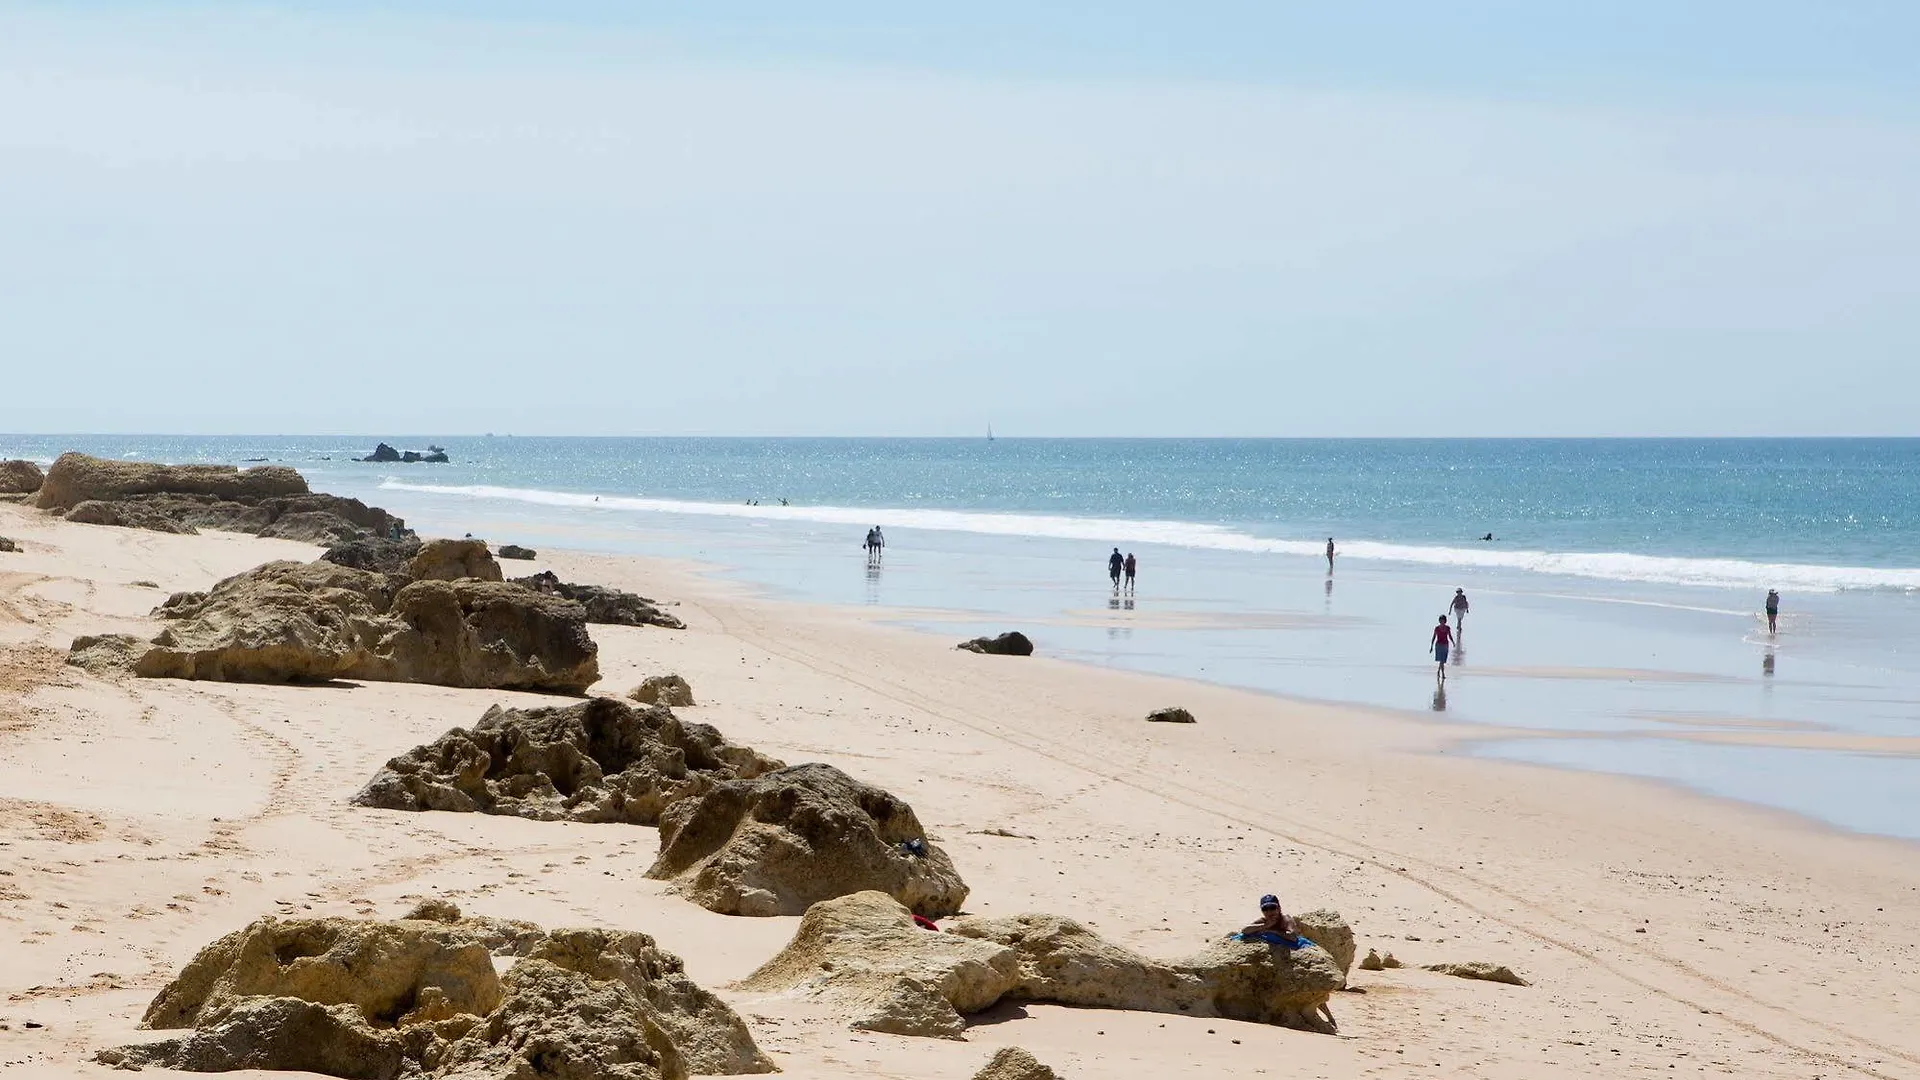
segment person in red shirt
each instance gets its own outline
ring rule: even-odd
[[[1437,673],[1439,680],[1444,681],[1446,676],[1446,664],[1453,637],[1453,630],[1448,624],[1447,616],[1439,616],[1438,622],[1433,631],[1430,641],[1430,648],[1438,666]]]

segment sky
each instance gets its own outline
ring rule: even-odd
[[[0,432],[857,435],[1249,436],[1920,435],[1920,4],[1717,0],[1086,3],[796,3],[14,3],[0,0]]]

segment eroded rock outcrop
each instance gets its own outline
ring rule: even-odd
[[[712,726],[681,721],[665,708],[636,709],[613,698],[596,698],[573,706],[530,709],[491,708],[472,729],[456,729],[389,762],[354,798],[355,805],[396,810],[478,812],[547,820],[655,825],[666,807],[729,780],[755,777],[782,767],[780,762],[730,743]]]
[[[818,901],[867,890],[884,892],[920,915],[939,918],[959,911],[969,891],[944,851],[926,840],[924,829],[909,805],[879,788],[856,781],[831,765],[811,763],[778,769],[754,778],[719,783],[700,795],[674,804],[660,816],[661,849],[647,876],[670,881],[691,900],[722,914],[762,916],[801,914]]]
[[[957,648],[966,651],[990,655],[1031,656],[1034,650],[1032,642],[1022,632],[1010,631],[994,637],[979,637],[960,644]]]
[[[348,567],[386,574],[405,574],[408,565],[422,547],[421,540],[412,536],[396,539],[383,536],[363,536],[332,545],[320,556],[321,560]]]
[[[647,677],[627,695],[632,699],[643,704],[661,705],[673,707],[693,707],[695,703],[691,686],[684,678],[676,674],[664,674]]]
[[[300,1070],[352,1078],[451,1077],[612,1077],[621,1080],[664,1080],[694,1073],[728,1075],[774,1071],[732,1009],[686,977],[681,961],[644,934],[591,929],[542,931],[532,926],[514,937],[516,962],[501,976],[487,943],[500,938],[500,923],[463,919],[445,904],[419,918],[385,921],[264,918],[204,948],[159,994],[143,1018],[143,1027],[190,1032],[179,1037],[100,1052],[99,1061],[125,1067],[152,1065],[195,1071]]]
[[[38,491],[44,481],[44,473],[36,462],[21,459],[0,460],[0,494],[31,494]]]
[[[409,561],[404,572],[414,581],[474,579],[482,581],[499,582],[504,580],[503,572],[491,553],[485,541],[471,538],[443,539],[425,541]]]
[[[607,587],[563,582],[549,570],[514,579],[514,583],[541,592],[575,601],[585,606],[589,623],[635,626],[649,625],[672,629],[684,629],[684,622],[664,611],[652,600],[635,594]]]
[[[186,534],[205,528],[321,544],[335,544],[361,537],[411,536],[401,519],[359,500],[309,491],[298,471],[282,466],[262,466],[242,471],[232,466],[179,466],[107,460],[69,452],[56,460],[34,500],[39,507],[63,512],[68,521]]]
[[[204,495],[220,499],[242,500],[309,494],[308,485],[296,470],[282,466],[261,466],[244,470],[228,465],[173,465],[105,459],[70,451],[56,459],[38,489],[34,505],[43,509],[68,510],[87,500],[111,501],[151,493]]]
[[[740,985],[743,990],[771,993],[796,993],[832,1002],[856,1026],[938,1037],[955,1037],[954,1021],[1005,999],[1218,1017],[1322,1031],[1334,1030],[1328,999],[1345,981],[1335,958],[1318,946],[1292,950],[1259,942],[1219,941],[1183,961],[1157,961],[1105,940],[1074,920],[1042,913],[995,919],[960,917],[943,934],[918,928],[907,908],[878,893],[869,892],[824,901],[809,909],[791,943]],[[930,993],[948,1008],[939,1010]]]
[[[581,693],[598,678],[597,648],[586,631],[584,613],[576,604],[499,582],[474,580],[397,582],[383,575],[318,560],[312,563],[273,562],[221,581],[205,593],[177,593],[156,611],[170,623],[130,660],[133,673],[147,677],[273,682],[349,679],[429,683],[452,686]],[[89,638],[88,656],[102,657],[98,638]]]

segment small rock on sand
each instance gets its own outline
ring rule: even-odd
[[[1002,1047],[971,1080],[1059,1080],[1058,1075],[1051,1068],[1037,1060],[1029,1051],[1017,1046]]]
[[[496,551],[496,556],[501,559],[530,560],[537,558],[537,553],[534,549],[514,544],[503,544]]]
[[[687,680],[677,674],[665,674],[648,677],[627,694],[629,698],[639,703],[672,707],[691,707],[696,704],[691,687]]]
[[[960,644],[957,648],[961,650],[990,655],[1031,656],[1034,650],[1033,642],[1021,632],[1012,631],[993,637],[979,637]]]
[[[1487,981],[1519,986],[1531,985],[1506,966],[1480,961],[1431,964],[1424,965],[1425,970],[1472,980]]]
[[[1169,707],[1155,710],[1147,715],[1146,719],[1151,722],[1190,724],[1197,723],[1196,719],[1190,711],[1180,707]]]
[[[18,543],[10,538],[0,537],[0,552],[18,553],[20,550]]]

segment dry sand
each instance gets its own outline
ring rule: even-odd
[[[641,877],[657,846],[653,829],[355,809],[346,800],[387,758],[477,717],[492,702],[543,703],[531,695],[386,684],[304,687],[100,679],[60,664],[74,634],[153,626],[143,614],[171,589],[196,588],[272,557],[312,557],[307,546],[217,534],[179,537],[57,522],[0,505],[0,530],[27,547],[0,562],[0,1075],[104,1075],[91,1051],[130,1040],[149,997],[201,945],[265,913],[396,916],[418,898],[443,895],[478,913],[645,930],[685,958],[694,977],[726,994],[790,1077],[969,1077],[1000,1045],[1023,1044],[1067,1077],[1509,1077],[1725,1074],[1743,1077],[1920,1077],[1920,862],[1912,845],[1835,833],[1791,818],[1635,781],[1473,760],[1446,751],[1468,728],[1034,659],[971,656],[940,640],[873,623],[874,613],[775,602],[669,562],[557,553],[534,566],[679,602],[688,630],[597,627],[607,692],[622,692],[651,672],[679,671],[702,702],[688,714],[787,761],[824,760],[906,797],[964,871],[978,912],[1061,911],[1152,955],[1184,955],[1248,919],[1254,896],[1275,890],[1296,910],[1333,906],[1353,921],[1361,943],[1415,963],[1480,959],[1511,965],[1532,987],[1475,983],[1415,970],[1354,973],[1355,993],[1336,994],[1337,1038],[1216,1020],[1038,1006],[997,1011],[960,1043],[851,1032],[808,1005],[725,990],[784,943],[797,920],[725,918],[695,907]],[[1197,726],[1145,724],[1147,710],[1175,703],[1195,711]]]

